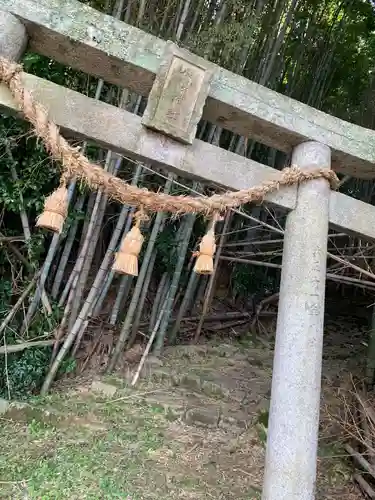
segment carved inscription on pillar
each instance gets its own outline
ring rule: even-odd
[[[187,144],[192,144],[195,137],[198,123],[202,115],[203,108],[207,97],[214,68],[213,64],[199,57],[178,48],[174,43],[168,42],[165,55],[155,79],[142,120],[143,125]]]

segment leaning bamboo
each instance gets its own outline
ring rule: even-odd
[[[164,341],[168,326],[168,322],[172,312],[174,298],[177,292],[178,285],[185,260],[188,247],[195,220],[195,216],[190,214],[186,216],[183,226],[184,229],[178,242],[178,259],[174,271],[165,307],[166,312],[163,317],[155,343],[154,350],[156,355],[160,355],[162,349],[164,344]]]
[[[97,244],[108,198],[106,194],[101,191],[98,191],[85,239],[76,261],[75,272],[78,277],[74,292],[75,296],[70,313],[68,326],[69,330],[73,328],[81,306],[82,298],[88,275],[91,264]],[[116,175],[122,163],[122,158],[114,159],[111,151],[108,151],[106,156],[105,167],[104,169],[114,173]]]
[[[180,329],[181,323],[187,310],[188,306],[192,299],[198,283],[199,277],[200,276],[192,269],[189,279],[178,313],[168,337],[171,344],[173,344],[175,341]]]
[[[75,331],[80,331],[82,325],[95,306],[95,300],[100,297],[100,288],[104,281],[105,276],[107,273],[111,262],[113,258],[113,255],[120,239],[128,214],[127,207],[123,207],[118,218],[115,229],[112,234],[111,239],[108,245],[107,250],[87,297],[83,305],[73,326]],[[82,335],[78,335],[75,342],[74,351],[75,353],[78,348]]]
[[[20,296],[17,301],[1,323],[0,328],[0,334],[2,333],[11,321],[21,306],[23,302],[30,292],[35,285],[40,275],[40,271],[38,271],[34,276]]]
[[[145,350],[139,363],[138,367],[134,376],[132,380],[131,385],[133,386],[136,384],[147,357],[153,344],[156,335],[160,324],[162,320],[165,313],[165,311],[164,307],[162,307],[155,325],[148,342]]]
[[[55,343],[55,339],[48,339],[50,340],[45,340],[25,342],[24,343],[2,346],[0,348],[0,354],[6,354],[18,352],[31,348],[35,348],[46,347],[53,345]]]
[[[148,329],[150,336],[152,332],[156,323],[157,319],[165,298],[168,292],[170,284],[170,280],[168,271],[165,271],[162,275],[157,288],[153,302]]]
[[[129,305],[126,317],[117,342],[111,359],[108,365],[107,371],[112,372],[116,365],[120,355],[128,339],[141,292],[143,283],[146,276],[148,265],[155,245],[156,239],[165,216],[163,212],[158,212],[155,218],[155,220],[148,243],[139,274],[130,304]],[[168,193],[171,188],[174,175],[170,173],[164,188],[164,193]]]
[[[20,334],[22,335],[28,327],[28,326],[38,307],[41,296],[43,292],[50,268],[51,268],[58,246],[60,242],[60,234],[53,234],[46,258],[43,264],[40,277],[39,282],[29,307],[21,329]],[[68,191],[68,199],[69,204],[73,196],[76,184],[76,182],[72,181],[69,186]]]
[[[128,212],[124,209],[119,218],[117,224],[117,230],[114,231],[105,257],[100,270],[97,274],[93,285],[90,290],[89,294],[72,328],[70,329],[68,334],[62,347],[51,366],[43,384],[41,392],[43,394],[47,393],[52,383],[62,361],[78,335],[78,341],[76,344],[75,350],[77,349],[84,331],[82,327],[93,304],[94,300],[97,295],[97,290],[99,285],[102,281],[110,263],[110,261],[119,238]],[[74,293],[74,287],[72,287],[71,293]],[[78,277],[78,272],[75,276]],[[82,253],[85,247],[81,251]]]
[[[132,333],[127,346],[129,348],[131,348],[137,336],[140,322],[141,320],[143,310],[150,284],[152,275],[154,269],[154,265],[157,255],[156,249],[154,249],[153,254],[150,259],[150,262],[147,271],[142,290],[138,303],[137,311],[133,322],[132,329]]]
[[[212,299],[217,273],[218,268],[220,261],[220,257],[223,243],[224,243],[226,234],[231,221],[231,212],[229,211],[226,215],[219,243],[216,250],[216,254],[214,260],[213,272],[210,276],[208,285],[205,291],[205,298],[202,311],[201,318],[198,324],[193,341],[196,343],[198,340],[203,326],[204,320],[208,312]]]
[[[79,225],[79,220],[75,219],[72,224],[69,230],[56,272],[53,283],[52,288],[51,294],[54,299],[57,299],[58,295],[64,275],[66,267],[68,263],[71,252]],[[86,197],[85,195],[80,195],[78,199],[75,204],[74,210],[78,211],[82,210]]]

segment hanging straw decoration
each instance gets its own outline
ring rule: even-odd
[[[212,274],[213,270],[213,257],[216,250],[215,235],[215,228],[216,222],[221,219],[218,215],[214,215],[209,225],[208,226],[206,234],[203,237],[199,246],[199,251],[195,252],[194,254],[197,258],[194,268],[194,270],[197,274],[201,274],[205,275]]]
[[[62,179],[59,187],[50,195],[46,199],[44,205],[44,210],[37,219],[36,226],[50,230],[60,235],[68,212],[68,191],[66,185],[66,180]]]
[[[122,242],[118,253],[116,253],[114,262],[112,268],[113,271],[121,274],[125,274],[133,276],[138,276],[138,257],[141,250],[144,238],[140,230],[140,225],[142,220],[147,220],[148,218],[142,209],[134,214],[135,223],[131,230],[127,233]]]

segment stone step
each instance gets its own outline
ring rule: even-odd
[[[214,428],[219,427],[237,431],[246,428],[253,423],[257,416],[264,408],[264,400],[253,402],[252,405],[247,404],[244,408],[240,408],[232,402],[216,399],[213,396],[208,398],[205,393],[194,391],[189,387],[179,386],[158,388],[148,394],[146,390],[143,396],[141,391],[138,395],[135,388],[134,393],[137,400],[158,407],[162,408],[167,419],[172,421],[178,419],[182,420],[189,425],[196,425],[202,427]],[[121,397],[122,389],[105,381],[95,379],[92,384],[91,389],[94,393],[107,396],[109,400],[113,398]]]

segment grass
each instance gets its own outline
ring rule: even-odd
[[[212,432],[209,438],[206,428],[194,431],[180,423],[172,422],[162,407],[141,402],[125,396],[108,401],[88,393],[72,396],[61,394],[55,394],[44,399],[34,399],[32,412],[19,411],[17,419],[2,418],[0,434],[0,498],[50,500],[109,499],[137,500],[146,499],[191,499],[218,498],[259,499],[259,485],[252,484],[244,471],[241,478],[241,470],[233,480],[229,480],[227,470],[220,465],[220,453],[232,454],[232,450],[224,450],[229,437],[221,432]]]
[[[136,393],[114,376],[104,380],[118,387],[116,394],[108,399],[90,391],[90,381],[60,382],[60,390],[45,398],[35,398],[30,402],[31,408],[10,411],[0,419],[0,499],[29,500],[84,500],[88,499],[157,500],[260,500],[268,414],[266,410],[258,414],[256,420],[245,429],[219,428],[212,429],[189,426],[177,419],[171,401],[180,405],[181,392],[173,381],[178,372],[180,384],[187,385],[183,374],[200,377],[206,381],[225,375],[225,383],[241,378],[241,383],[251,384],[251,393],[263,395],[262,379],[269,379],[269,365],[263,351],[248,350],[246,355],[251,355],[249,373],[241,371],[246,364],[240,356],[235,359],[227,354],[228,346],[205,352],[203,348],[192,349],[188,355],[181,349],[164,360],[163,371],[174,373],[172,377],[149,377],[138,382]],[[337,450],[321,446],[318,464],[318,487],[317,500],[356,500],[360,498],[350,482],[350,471],[339,458]],[[206,409],[212,404],[227,405],[233,415],[239,403],[216,392],[208,395],[201,383],[191,388],[189,383],[183,396],[185,400],[199,390],[200,405]]]
[[[150,408],[139,417],[131,412],[127,414],[116,405],[99,405],[99,416],[104,418],[98,424],[98,418],[92,414],[78,422],[61,419],[60,425],[35,419],[30,422],[16,422],[3,419],[1,423],[0,440],[1,451],[0,460],[0,498],[61,499],[93,499],[116,498],[137,500],[143,498],[141,488],[144,474],[152,475],[152,454],[163,446],[163,422],[159,412]],[[84,414],[91,405],[86,403],[81,405],[79,413]],[[164,491],[160,491],[160,495],[153,498],[168,498]]]

